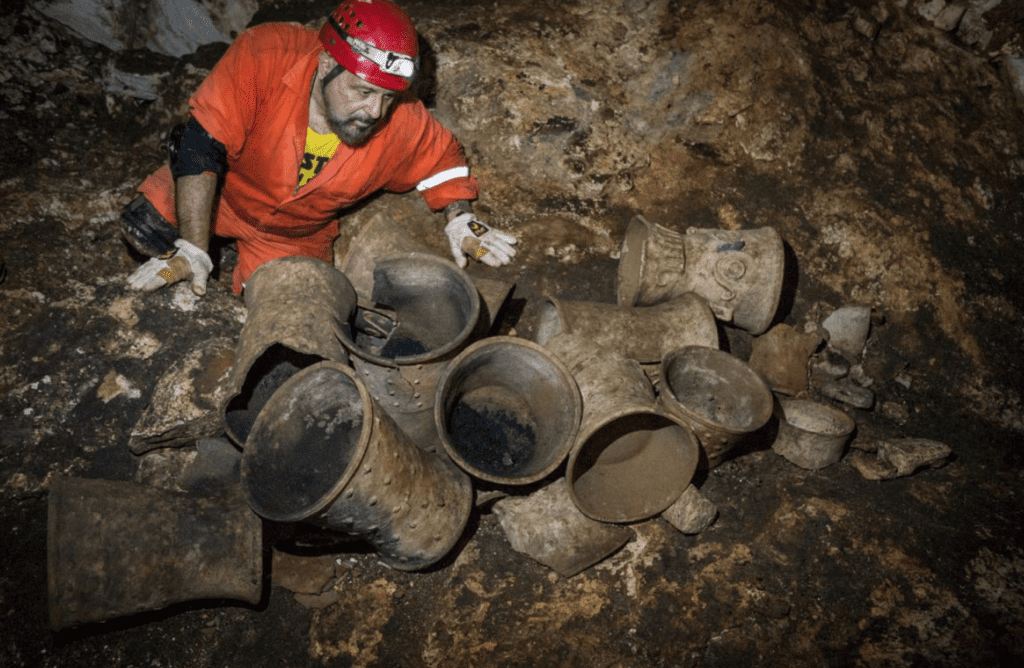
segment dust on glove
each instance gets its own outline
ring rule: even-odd
[[[477,219],[473,213],[462,213],[450,221],[445,228],[449,241],[451,252],[460,269],[467,265],[467,255],[490,266],[496,267],[508,264],[517,251],[512,247],[518,240],[509,234],[493,229]]]
[[[152,291],[182,280],[190,280],[193,293],[200,296],[205,294],[208,279],[213,267],[209,254],[184,239],[177,239],[174,243],[176,250],[160,257],[150,259],[128,277],[128,284],[134,289],[148,291]]]

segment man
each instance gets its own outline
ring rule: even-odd
[[[431,210],[443,210],[448,221],[445,230],[454,259],[464,268],[467,254],[494,267],[510,262],[516,238],[490,228],[474,217],[469,202],[479,192],[457,141],[408,91],[418,68],[417,36],[407,13],[388,0],[346,0],[329,16],[319,33],[294,24],[264,24],[241,33],[190,100],[191,118],[169,138],[170,164],[148,177],[138,189],[142,195],[126,208],[121,221],[124,237],[139,251],[152,257],[128,278],[131,287],[150,291],[181,280],[190,280],[193,293],[203,295],[212,266],[208,251],[211,235],[236,239],[239,257],[233,280],[234,291],[239,294],[250,274],[262,263],[281,256],[304,255],[331,261],[339,210],[383,189],[398,192],[418,188]]]

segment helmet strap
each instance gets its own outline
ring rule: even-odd
[[[321,93],[325,95],[326,86],[335,78],[345,71],[346,71],[344,67],[338,64],[321,79]]]

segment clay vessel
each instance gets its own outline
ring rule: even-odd
[[[362,538],[376,549],[384,563],[399,570],[420,570],[443,558],[457,542],[467,522],[472,505],[473,491],[468,476],[443,457],[423,450],[414,445],[372,398],[367,389],[350,368],[338,362],[325,361],[298,371],[275,392],[258,417],[245,444],[242,461],[242,484],[251,507],[261,516],[281,523],[303,522]]]
[[[766,330],[774,317],[780,298],[784,265],[784,250],[781,238],[773,228],[726,230],[688,228],[685,235],[637,216],[629,224],[622,244],[618,271],[617,302],[624,306],[655,305],[691,291],[704,298],[717,318],[756,335]]]
[[[182,602],[227,599],[256,605],[262,597],[262,524],[237,490],[211,495],[175,492],[124,481],[57,477],[50,485],[48,504],[47,557],[50,621],[55,630],[161,609]]]
[[[248,312],[236,347],[234,363],[226,381],[225,399],[222,409],[226,434],[238,445],[244,443],[251,427],[263,406],[276,389],[295,372],[323,360],[348,362],[348,354],[341,340],[348,335],[349,323],[356,309],[356,294],[349,280],[329,263],[313,258],[296,256],[271,260],[257,268],[246,283],[244,297]]]
[[[579,387],[583,403],[581,426],[569,455],[566,472],[570,495],[577,508],[590,518],[606,522],[633,522],[654,516],[673,504],[690,483],[699,459],[699,443],[688,425],[658,405],[653,387],[638,362],[593,346],[588,339],[560,334],[548,342],[549,349],[567,364]]]
[[[669,353],[661,364],[661,390],[658,400],[666,411],[678,417],[694,430],[706,455],[709,468],[715,468],[735,449],[743,438],[764,426],[772,415],[773,405],[772,394],[764,381],[747,363],[721,350],[692,346]]]
[[[565,365],[546,349],[531,341],[507,336],[495,336],[471,344],[451,362],[438,383],[435,405],[435,418],[443,449],[455,463],[476,478],[502,484],[521,485],[538,481],[550,474],[565,460],[579,427],[582,405],[579,389]]]

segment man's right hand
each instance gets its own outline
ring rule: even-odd
[[[151,291],[179,281],[191,279],[193,293],[200,296],[205,295],[208,278],[213,267],[209,255],[198,247],[183,239],[179,239],[174,242],[177,249],[173,252],[161,257],[151,259],[142,265],[128,277],[129,286],[138,290]]]

